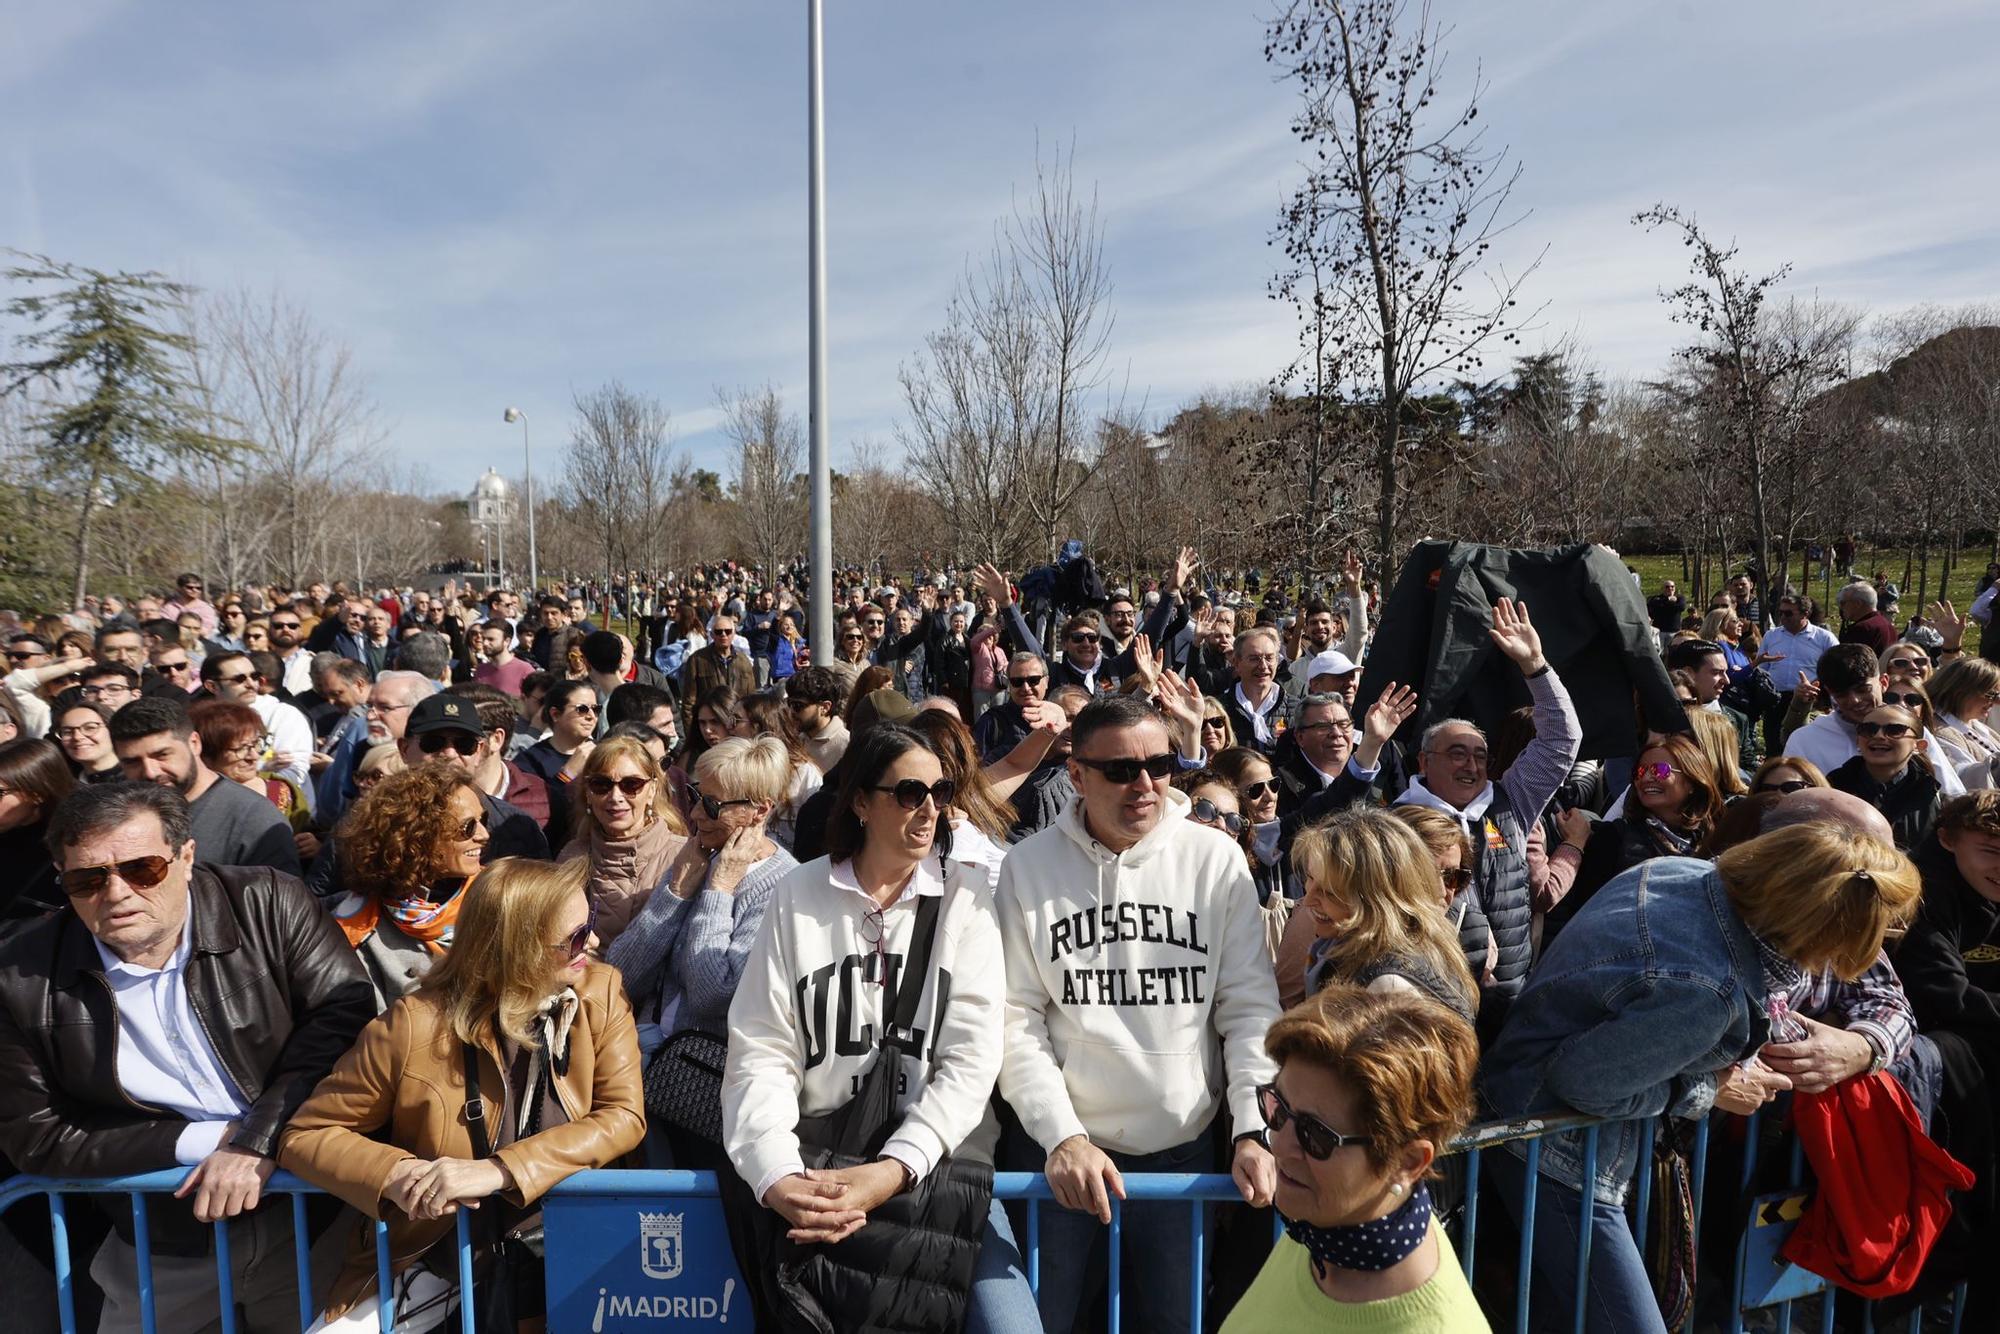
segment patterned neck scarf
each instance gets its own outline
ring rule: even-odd
[[[1391,1268],[1410,1256],[1428,1235],[1433,1209],[1427,1185],[1419,1183],[1404,1204],[1385,1216],[1363,1223],[1339,1227],[1321,1227],[1295,1219],[1284,1219],[1287,1235],[1307,1249],[1318,1273],[1330,1267],[1356,1271],[1377,1272]]]
[[[350,944],[356,947],[377,929],[385,913],[401,934],[421,944],[431,956],[442,956],[451,946],[459,909],[476,876],[464,881],[460,888],[440,902],[419,895],[386,900],[366,899],[353,911],[337,919]],[[442,882],[438,892],[445,892],[453,882]]]

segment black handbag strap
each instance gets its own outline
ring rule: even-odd
[[[899,979],[894,1014],[888,1017],[884,1027],[883,1044],[909,1045],[917,1019],[923,985],[928,974],[941,910],[942,895],[920,896],[909,950]]]
[[[468,1130],[472,1139],[475,1158],[481,1160],[491,1157],[493,1153],[491,1138],[488,1131],[480,1089],[477,1067],[477,1051],[470,1043],[461,1043],[462,1057],[466,1083],[466,1098],[465,1113]]]

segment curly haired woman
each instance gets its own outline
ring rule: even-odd
[[[450,948],[466,886],[478,872],[489,834],[478,790],[465,770],[442,760],[383,777],[353,805],[337,830],[336,848],[345,896],[334,906],[334,915],[368,971],[383,1006],[414,990],[433,961]]]

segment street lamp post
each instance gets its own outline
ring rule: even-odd
[[[530,595],[539,591],[539,576],[532,474],[532,460],[526,413],[516,407],[508,407],[503,414],[503,420],[510,423],[518,421],[522,424],[524,445],[524,502],[527,510],[530,568]]]
[[[822,31],[822,0],[808,0],[809,268],[809,565],[811,578],[808,639],[817,664],[833,661],[833,604],[830,472],[828,429],[826,310],[825,180]]]

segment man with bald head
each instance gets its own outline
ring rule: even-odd
[[[1816,1093],[1855,1076],[1886,1069],[1899,1080],[1927,1122],[1942,1084],[1942,1068],[1935,1045],[1919,1034],[1911,1004],[1886,954],[1881,952],[1862,976],[1846,983],[1830,971],[1807,974],[1786,963],[1790,976],[1770,978],[1781,986],[1798,1029],[1789,1040],[1768,1042],[1757,1054],[1765,1076],[1765,1102],[1787,1088]],[[1825,821],[1847,826],[1893,847],[1892,829],[1878,810],[1854,795],[1826,788],[1809,788],[1775,798],[1763,809],[1757,836],[1801,824]],[[1745,1114],[1756,1109],[1754,1089],[1740,1090],[1741,1106],[1719,1093],[1717,1107]],[[1776,956],[1765,957],[1768,978]]]

